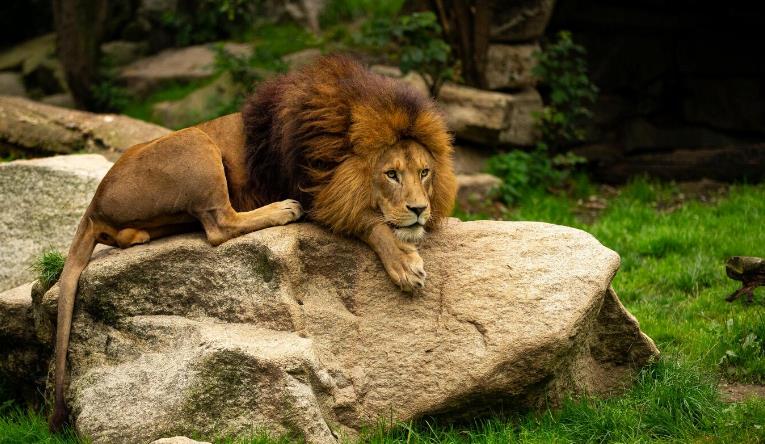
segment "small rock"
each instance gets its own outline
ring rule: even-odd
[[[152,107],[152,118],[166,127],[178,129],[196,124],[211,117],[210,113],[235,101],[238,95],[244,94],[243,88],[233,82],[229,74],[225,73],[211,83],[193,92],[180,100],[159,102]]]
[[[115,65],[118,66],[126,65],[137,60],[147,52],[147,46],[145,43],[122,40],[115,40],[117,41],[106,42],[101,45],[101,50],[105,58]]]
[[[532,73],[535,62],[533,54],[540,49],[538,44],[527,44],[513,45],[491,44],[488,49],[485,74],[488,88],[493,90],[504,89],[514,89],[532,87],[536,84],[536,79]]]
[[[21,75],[15,72],[0,72],[0,95],[27,97],[27,94]]]
[[[460,208],[466,208],[470,202],[480,202],[490,197],[491,192],[502,184],[502,180],[495,176],[483,173],[484,174],[457,174],[458,191],[457,200]]]
[[[282,57],[282,59],[287,65],[289,70],[293,70],[309,64],[314,61],[322,55],[321,50],[314,48],[309,48],[289,54]]]
[[[531,87],[512,94],[483,90],[447,82],[441,89],[438,99],[441,108],[444,112],[449,128],[456,133],[458,139],[493,146],[503,145],[530,146],[536,142],[537,132],[533,114],[541,110],[543,105],[539,93]],[[398,68],[376,65],[370,69],[379,74],[398,78],[423,91],[428,91],[425,82],[417,73],[412,72],[402,77]]]
[[[76,108],[76,104],[73,97],[72,97],[71,93],[61,93],[42,97],[39,102],[49,105],[65,108],[74,109]]]
[[[215,53],[209,45],[197,45],[184,48],[169,49],[147,58],[140,59],[124,67],[120,73],[120,78],[126,82],[128,89],[137,94],[146,94],[169,81],[188,81],[204,79],[212,76],[215,72],[214,64],[215,60]],[[248,44],[230,43],[225,43],[225,49],[235,55],[246,56],[251,52],[251,48]]]

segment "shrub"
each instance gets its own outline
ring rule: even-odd
[[[437,97],[443,82],[456,78],[455,62],[453,58],[450,46],[442,39],[442,31],[435,15],[431,11],[400,16],[396,18],[379,18],[371,20],[365,24],[360,44],[374,51],[385,51],[399,66],[403,74],[414,71],[420,74],[425,81],[433,97]]]
[[[548,88],[548,103],[536,117],[542,143],[555,152],[560,152],[565,147],[584,140],[586,136],[586,125],[592,117],[591,108],[597,97],[598,90],[587,75],[586,52],[583,47],[573,42],[570,32],[562,31],[557,34],[557,39],[542,51],[535,53],[536,63],[532,73]]]

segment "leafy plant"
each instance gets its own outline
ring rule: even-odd
[[[46,288],[50,287],[58,281],[65,264],[65,257],[59,250],[51,249],[42,254],[32,266],[33,270],[38,273],[38,281]]]
[[[500,178],[503,182],[497,190],[498,198],[508,204],[514,204],[520,202],[524,196],[538,190],[543,190],[551,188],[562,187],[571,177],[574,167],[582,162],[578,157],[570,153],[550,157],[545,149],[538,148],[532,151],[515,150],[494,156],[487,161],[487,168],[490,173]]]
[[[366,23],[363,29],[361,41],[362,45],[377,51],[384,50],[397,63],[403,74],[414,71],[420,74],[425,81],[433,97],[437,97],[443,83],[456,77],[456,63],[453,57],[450,46],[442,39],[442,31],[435,15],[431,11],[400,16],[396,18],[377,18]]]
[[[557,153],[567,146],[585,140],[586,134],[586,125],[592,117],[591,108],[597,97],[598,89],[587,75],[586,50],[582,46],[574,43],[570,32],[562,31],[557,34],[557,39],[542,51],[535,53],[536,64],[532,71],[548,89],[548,104],[536,116],[541,142],[549,149]]]
[[[232,38],[245,34],[252,28],[255,18],[261,16],[259,8],[261,2],[255,2],[248,0],[198,0],[191,2],[180,2],[177,11],[167,11],[160,18],[161,23],[169,30],[174,37],[176,45],[182,46],[213,41],[223,38]]]

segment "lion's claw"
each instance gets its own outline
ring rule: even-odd
[[[423,261],[417,252],[415,251],[408,253],[402,252],[393,258],[391,258],[384,264],[392,280],[405,292],[411,292],[415,290],[424,288],[427,275],[424,269]]]
[[[298,201],[291,199],[281,201],[272,203],[274,211],[273,216],[277,225],[283,225],[297,220],[305,214],[302,206]]]

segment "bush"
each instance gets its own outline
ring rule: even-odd
[[[442,32],[435,15],[429,11],[404,15],[393,19],[387,18],[378,18],[370,21],[365,25],[362,33],[361,44],[373,51],[385,51],[399,67],[404,75],[413,70],[420,74],[425,81],[433,97],[437,97],[443,82],[456,78],[455,62],[453,58],[450,46],[441,38]]]
[[[586,52],[583,47],[573,42],[570,32],[562,31],[557,34],[557,40],[551,44],[546,46],[544,50],[535,54],[536,62],[533,73],[548,89],[548,104],[536,116],[541,142],[554,152],[559,152],[571,144],[585,140],[587,124],[592,117],[591,108],[596,99],[598,90],[588,77],[585,58]]]

